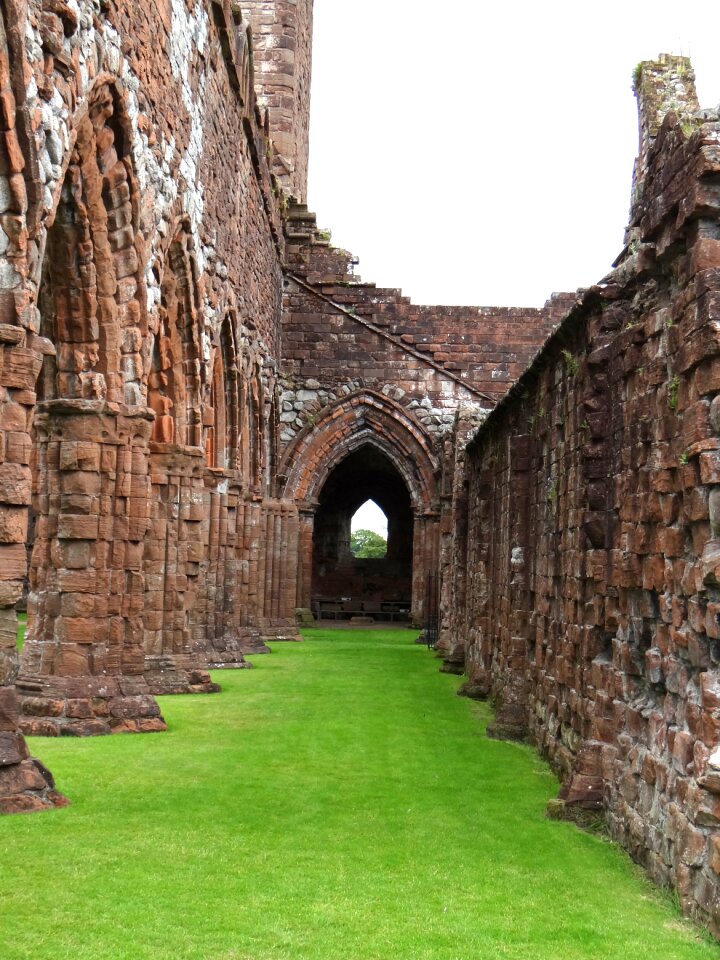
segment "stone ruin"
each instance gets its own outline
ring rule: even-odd
[[[306,207],[312,0],[161,0],[152,5],[103,0],[6,0],[0,20],[0,812],[36,811],[66,802],[45,766],[28,756],[24,735],[72,736],[165,730],[155,694],[213,693],[209,667],[239,668],[272,637],[297,638],[296,611],[402,615],[436,633],[446,669],[467,673],[466,693],[492,699],[498,711],[490,734],[533,741],[563,779],[555,816],[606,815],[611,832],[660,883],[676,886],[685,910],[720,930],[720,125],[717,112],[699,110],[689,60],[667,56],[637,68],[640,140],[625,247],[609,275],[589,290],[552,296],[543,309],[416,306],[399,292],[361,281],[351,254],[333,247]],[[360,562],[349,553],[350,518],[371,497],[385,510],[390,530],[387,558]],[[27,604],[27,637],[20,659],[16,651],[17,607]]]

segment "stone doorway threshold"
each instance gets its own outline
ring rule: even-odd
[[[349,620],[320,619],[315,621],[307,627],[312,628],[358,630],[404,630],[420,632],[420,628],[414,627],[407,623],[402,623],[387,621],[378,621],[368,624],[363,624],[353,623]]]

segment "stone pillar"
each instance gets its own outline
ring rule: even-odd
[[[299,505],[296,581],[296,606],[300,608],[311,609],[312,591],[313,536],[315,512],[317,504],[304,503]]]
[[[633,82],[638,107],[639,147],[634,169],[631,206],[633,210],[641,200],[648,169],[648,159],[663,121],[669,112],[675,112],[681,119],[690,117],[700,109],[695,84],[695,77],[689,57],[663,54],[655,61],[643,61],[636,66]],[[635,237],[628,235],[627,243]],[[631,212],[631,224],[634,219]]]
[[[144,673],[150,689],[155,694],[210,693],[219,691],[205,668],[205,656],[195,648],[205,646],[203,608],[198,592],[198,581],[202,563],[207,576],[208,540],[210,521],[210,497],[205,487],[204,476],[206,471],[204,454],[199,447],[150,442],[151,520],[144,548],[145,600]]]
[[[29,421],[35,397],[34,388],[43,355],[49,348],[47,342],[17,326],[0,323],[0,813],[29,812],[66,804],[65,798],[57,792],[50,772],[39,762],[30,758],[20,727],[19,702],[14,684],[18,673],[17,618],[14,606],[22,595],[27,566],[26,538],[31,489]]]
[[[238,669],[251,667],[244,654],[268,652],[257,625],[258,554],[256,514],[258,504],[246,495],[234,471],[213,469],[206,472],[204,479],[206,490],[203,524],[205,549],[205,558],[200,567],[197,598],[193,606],[191,624],[193,650],[197,661],[212,669]]]
[[[152,416],[145,410],[132,410],[100,400],[54,400],[40,405],[35,421],[37,477],[35,542],[32,555],[27,637],[16,687],[21,696],[21,730],[36,735],[84,735],[165,730],[165,724],[144,678],[143,620],[144,592],[142,565],[143,543],[149,526],[150,490],[146,452]]]
[[[453,433],[446,441],[443,456],[440,535],[440,616],[438,649],[449,663],[465,663],[467,620],[467,601],[468,481],[466,462],[467,445],[471,435],[485,419],[487,413],[482,407],[466,405],[458,410]],[[475,696],[478,692],[478,686],[472,682],[465,685],[463,692]]]
[[[215,669],[250,667],[243,654],[249,652],[262,652],[267,649],[262,644],[258,631],[248,625],[247,606],[242,600],[247,574],[243,532],[245,506],[241,486],[236,482],[234,471],[214,468],[205,471],[206,507],[202,526],[204,531],[203,540],[207,544],[205,560],[201,564],[198,588],[198,598],[195,604],[192,626],[192,646],[200,662]]]
[[[267,499],[263,504],[265,519],[265,535],[263,539],[265,558],[265,576],[262,584],[261,603],[259,613],[259,625],[262,636],[268,639],[296,639],[299,635],[295,619],[295,578],[292,567],[294,559],[298,556],[298,515],[295,506],[289,502]]]
[[[497,668],[494,672],[492,694],[496,711],[495,720],[488,726],[487,735],[500,739],[523,740],[529,735],[529,680],[530,626],[529,565],[530,541],[529,537],[530,470],[534,438],[530,435],[517,435],[509,438],[509,490],[513,492],[504,506],[507,511],[509,535],[509,553],[505,559],[509,567],[508,624],[502,628]]]
[[[427,584],[429,576],[436,576],[439,562],[440,518],[439,512],[415,515],[414,522],[412,571],[412,596],[411,619],[412,623],[417,626],[422,626],[425,613]]]

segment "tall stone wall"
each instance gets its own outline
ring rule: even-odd
[[[461,554],[446,590],[460,602],[445,615],[455,654],[463,648],[470,691],[492,696],[498,710],[491,734],[532,739],[562,777],[564,809],[606,810],[610,831],[659,882],[676,885],[686,912],[708,919],[716,933],[720,928],[720,658],[719,527],[720,385],[720,261],[718,173],[720,169],[720,123],[715,112],[698,112],[688,61],[670,58],[644,66],[637,79],[643,139],[627,246],[614,272],[582,295],[525,375],[490,415],[468,447],[458,487],[465,486],[468,510],[459,509],[454,533]],[[657,85],[664,72],[676,94],[679,71],[687,92],[686,104],[676,98],[659,128],[642,121],[664,98]],[[644,97],[644,71],[652,77],[652,103]]]
[[[243,651],[262,649],[261,634],[294,633],[294,585],[284,557],[297,555],[298,510],[273,495],[278,455],[278,365],[284,243],[278,194],[268,159],[273,151],[255,101],[249,24],[230,3],[176,0],[145,6],[87,1],[70,5],[6,3],[0,25],[2,105],[0,256],[0,583],[0,810],[34,809],[62,802],[46,769],[29,759],[20,730],[52,736],[165,729],[153,692],[211,691],[207,665],[245,665]],[[18,666],[15,609],[26,581],[28,539],[32,548],[26,644]]]
[[[280,426],[280,489],[301,503],[308,525],[317,507],[317,497],[331,468],[366,441],[394,460],[409,492],[415,519],[412,580],[413,614],[418,623],[423,621],[428,578],[434,576],[438,560],[441,502],[438,480],[444,457],[445,440],[452,432],[457,410],[462,406],[481,414],[494,404],[527,365],[562,314],[567,299],[555,296],[543,309],[455,307],[416,307],[396,289],[381,289],[356,277],[353,258],[345,251],[334,248],[303,205],[294,205],[289,212],[287,226],[285,306],[283,318]],[[307,535],[305,553],[298,567],[298,603],[309,604],[308,568],[312,566]]]

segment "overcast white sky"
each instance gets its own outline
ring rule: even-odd
[[[720,101],[720,4],[715,0],[610,0],[585,2],[560,0],[457,0],[443,5],[420,0],[315,0],[315,17],[309,205],[318,215],[319,226],[332,229],[333,242],[359,255],[362,278],[401,288],[418,304],[541,305],[553,291],[573,290],[600,280],[622,248],[637,141],[637,118],[630,80],[635,63],[668,51],[692,56],[702,107],[716,107]]]
[[[351,526],[351,533],[361,529],[369,529],[379,534],[387,540],[387,518],[379,506],[372,500],[367,500],[358,510],[352,519]]]

